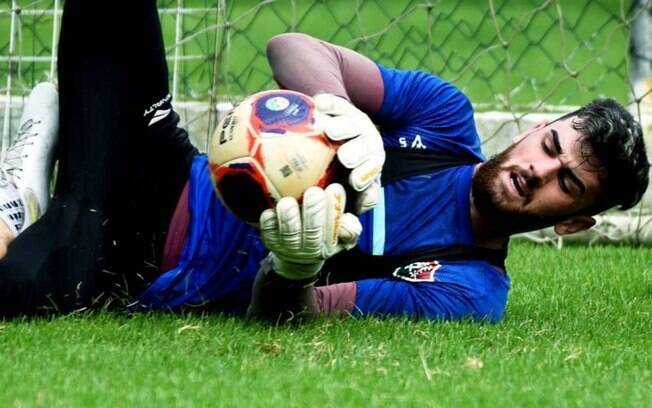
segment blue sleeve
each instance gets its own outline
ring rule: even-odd
[[[358,315],[403,316],[436,320],[460,320],[470,318],[477,321],[497,322],[502,319],[506,305],[508,292],[510,284],[508,277],[500,277],[489,271],[489,277],[483,274],[487,271],[475,270],[480,275],[467,280],[463,278],[450,280],[444,277],[433,282],[409,282],[397,279],[372,279],[356,281],[357,287],[354,314]]]
[[[467,96],[452,84],[434,75],[418,71],[407,71],[379,66],[384,84],[384,95],[380,110],[373,116],[373,120],[379,125],[387,146],[396,147],[413,147],[409,140],[399,141],[402,136],[419,134],[425,148],[438,148],[455,153],[469,153],[481,159],[480,140],[475,125],[473,108]]]

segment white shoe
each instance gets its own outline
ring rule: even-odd
[[[59,125],[59,102],[57,88],[53,83],[40,83],[31,92],[21,115],[19,130],[11,145],[5,153],[4,159],[0,166],[0,184],[10,182],[16,187],[25,209],[24,222],[20,229],[20,233],[36,221],[46,211],[50,197],[49,190],[52,168],[53,156],[57,141]]]

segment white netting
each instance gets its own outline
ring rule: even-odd
[[[265,0],[160,0],[158,4],[167,47],[171,87],[176,104],[195,141],[200,147],[216,121],[220,106],[239,100],[243,95],[274,86],[264,55],[266,41],[273,35],[289,31],[301,31],[357,50],[386,65],[430,71],[456,83],[470,98],[478,111],[477,120],[488,154],[506,146],[513,135],[541,117],[550,118],[600,96],[612,97],[625,104],[644,125],[650,150],[652,129],[652,0],[511,1],[507,0],[464,1],[366,0]],[[55,77],[56,42],[63,0],[0,0],[0,82],[0,120],[2,124],[2,145],[6,146],[14,131],[24,96],[36,82]],[[624,216],[620,213],[603,216],[597,228],[579,238],[587,242],[606,241],[652,243],[652,194],[648,193],[641,204]],[[547,231],[527,235],[537,241],[563,242]]]

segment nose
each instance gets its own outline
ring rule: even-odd
[[[542,159],[535,161],[530,164],[529,169],[533,177],[540,179],[542,183],[544,183],[552,179],[556,178],[558,173],[562,167],[562,163],[561,160],[554,158],[542,158]]]

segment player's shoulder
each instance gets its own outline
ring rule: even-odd
[[[384,82],[386,92],[395,98],[400,96],[411,97],[425,97],[433,101],[445,102],[459,108],[466,108],[472,110],[472,105],[467,95],[454,84],[432,73],[418,70],[407,70],[385,67],[379,64],[379,68]]]
[[[383,101],[380,109],[373,118],[376,123],[380,125],[384,140],[389,147],[402,147],[441,151],[459,155],[470,154],[483,160],[480,138],[476,129],[473,108],[469,98],[455,85],[435,75],[420,71],[411,71],[384,67],[380,67],[384,83]]]

